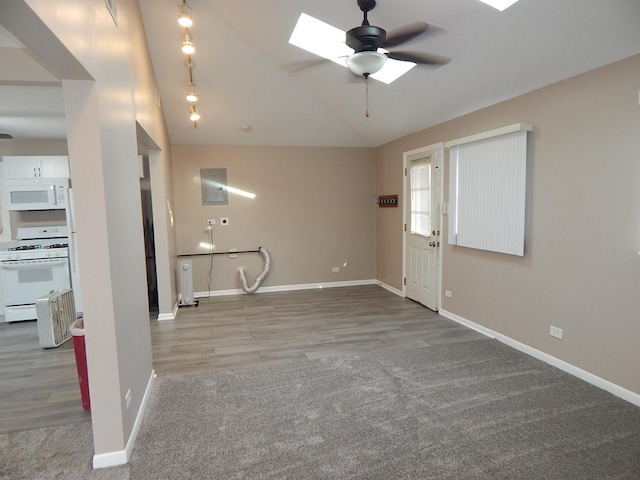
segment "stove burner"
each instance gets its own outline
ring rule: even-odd
[[[48,245],[42,248],[48,249],[63,248],[67,248],[69,244],[65,243],[57,243],[59,244],[54,244]]]
[[[13,251],[32,250],[41,248],[41,245],[21,245],[23,246],[18,246],[10,248],[7,250]]]

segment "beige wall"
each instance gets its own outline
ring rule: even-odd
[[[158,306],[160,315],[171,317],[177,300],[174,269],[176,251],[175,226],[173,219],[173,211],[174,207],[169,140],[169,135],[162,111],[156,101],[157,90],[155,76],[148,49],[147,41],[137,0],[128,4],[132,18],[130,33],[132,37],[130,44],[136,47],[131,49],[129,58],[135,86],[132,93],[137,127],[138,153],[148,156],[152,198],[156,268],[158,281]]]
[[[452,298],[443,298],[443,309],[493,330],[639,394],[640,380],[636,367],[640,363],[638,297],[640,286],[640,108],[637,101],[640,84],[640,55],[630,58],[394,141],[378,149],[377,176],[379,189],[402,192],[402,152],[423,146],[454,139],[522,121],[534,123],[534,130],[529,136],[527,211],[525,257],[517,257],[449,246],[444,232],[442,289],[452,291]],[[401,289],[401,210],[397,212],[379,212],[377,219],[378,253],[378,278]],[[550,324],[564,329],[564,339],[560,341],[549,336]],[[448,162],[445,158],[445,200],[448,194]]]
[[[89,373],[95,451],[102,465],[123,461],[152,373],[152,365],[138,168],[138,125],[146,132],[152,144],[162,150],[153,157],[162,165],[155,170],[160,174],[170,171],[168,138],[162,113],[155,103],[155,84],[137,2],[118,2],[118,25],[114,24],[103,0],[13,0],[0,3],[0,22],[16,36],[43,65],[62,80],[68,133],[67,143],[74,192],[78,247]],[[156,235],[166,235],[162,259],[169,264],[173,233],[166,223],[156,225]],[[165,185],[166,205],[158,214],[168,218],[172,202],[169,178],[156,178],[156,184]],[[125,394],[131,390],[131,406],[125,406]]]
[[[403,287],[402,271],[403,211],[405,207],[405,200],[403,196],[403,152],[412,149],[407,149],[399,152],[391,145],[387,144],[376,149],[376,191],[381,195],[398,195],[398,208],[377,208],[376,213],[376,243],[377,279],[387,285],[401,291]]]
[[[271,273],[262,286],[279,286],[375,279],[375,195],[373,150],[352,148],[250,147],[188,146],[174,145],[172,149],[174,190],[175,194],[178,255],[207,252],[199,244],[208,241],[207,220],[214,219],[218,222],[213,228],[213,238],[216,251],[257,249],[260,245],[267,249],[272,259]],[[239,265],[246,266],[250,285],[262,270],[263,260],[258,254],[245,254],[234,260],[220,254],[214,257],[211,280],[211,291],[241,289],[236,270]],[[199,173],[202,168],[226,168],[229,186],[256,194],[253,199],[229,193],[229,205],[202,206]],[[208,291],[210,256],[193,257],[195,292]],[[230,226],[220,226],[219,217],[230,217]],[[332,273],[332,267],[340,267],[340,273]]]

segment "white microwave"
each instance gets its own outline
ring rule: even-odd
[[[31,210],[66,209],[68,204],[67,195],[69,184],[69,178],[25,178],[21,179],[5,179],[4,184],[5,209],[10,210],[18,211]]]

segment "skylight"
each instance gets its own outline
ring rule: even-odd
[[[344,57],[351,55],[354,51],[345,44],[345,32],[328,24],[306,14],[302,13],[289,40],[289,43],[346,67]]]
[[[345,44],[345,32],[306,14],[302,13],[289,39],[289,43],[333,62],[346,68],[346,58],[355,52],[354,50]],[[389,84],[416,66],[414,62],[401,61],[388,59],[383,68],[370,77]],[[388,53],[383,49],[377,49],[381,53]]]
[[[479,0],[484,3],[489,5],[501,11],[503,11],[518,1],[519,0]]]

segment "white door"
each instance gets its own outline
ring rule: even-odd
[[[442,153],[442,146],[434,146],[405,154],[405,222],[405,296],[435,311],[439,309],[439,295],[438,291],[440,240],[440,192]]]

